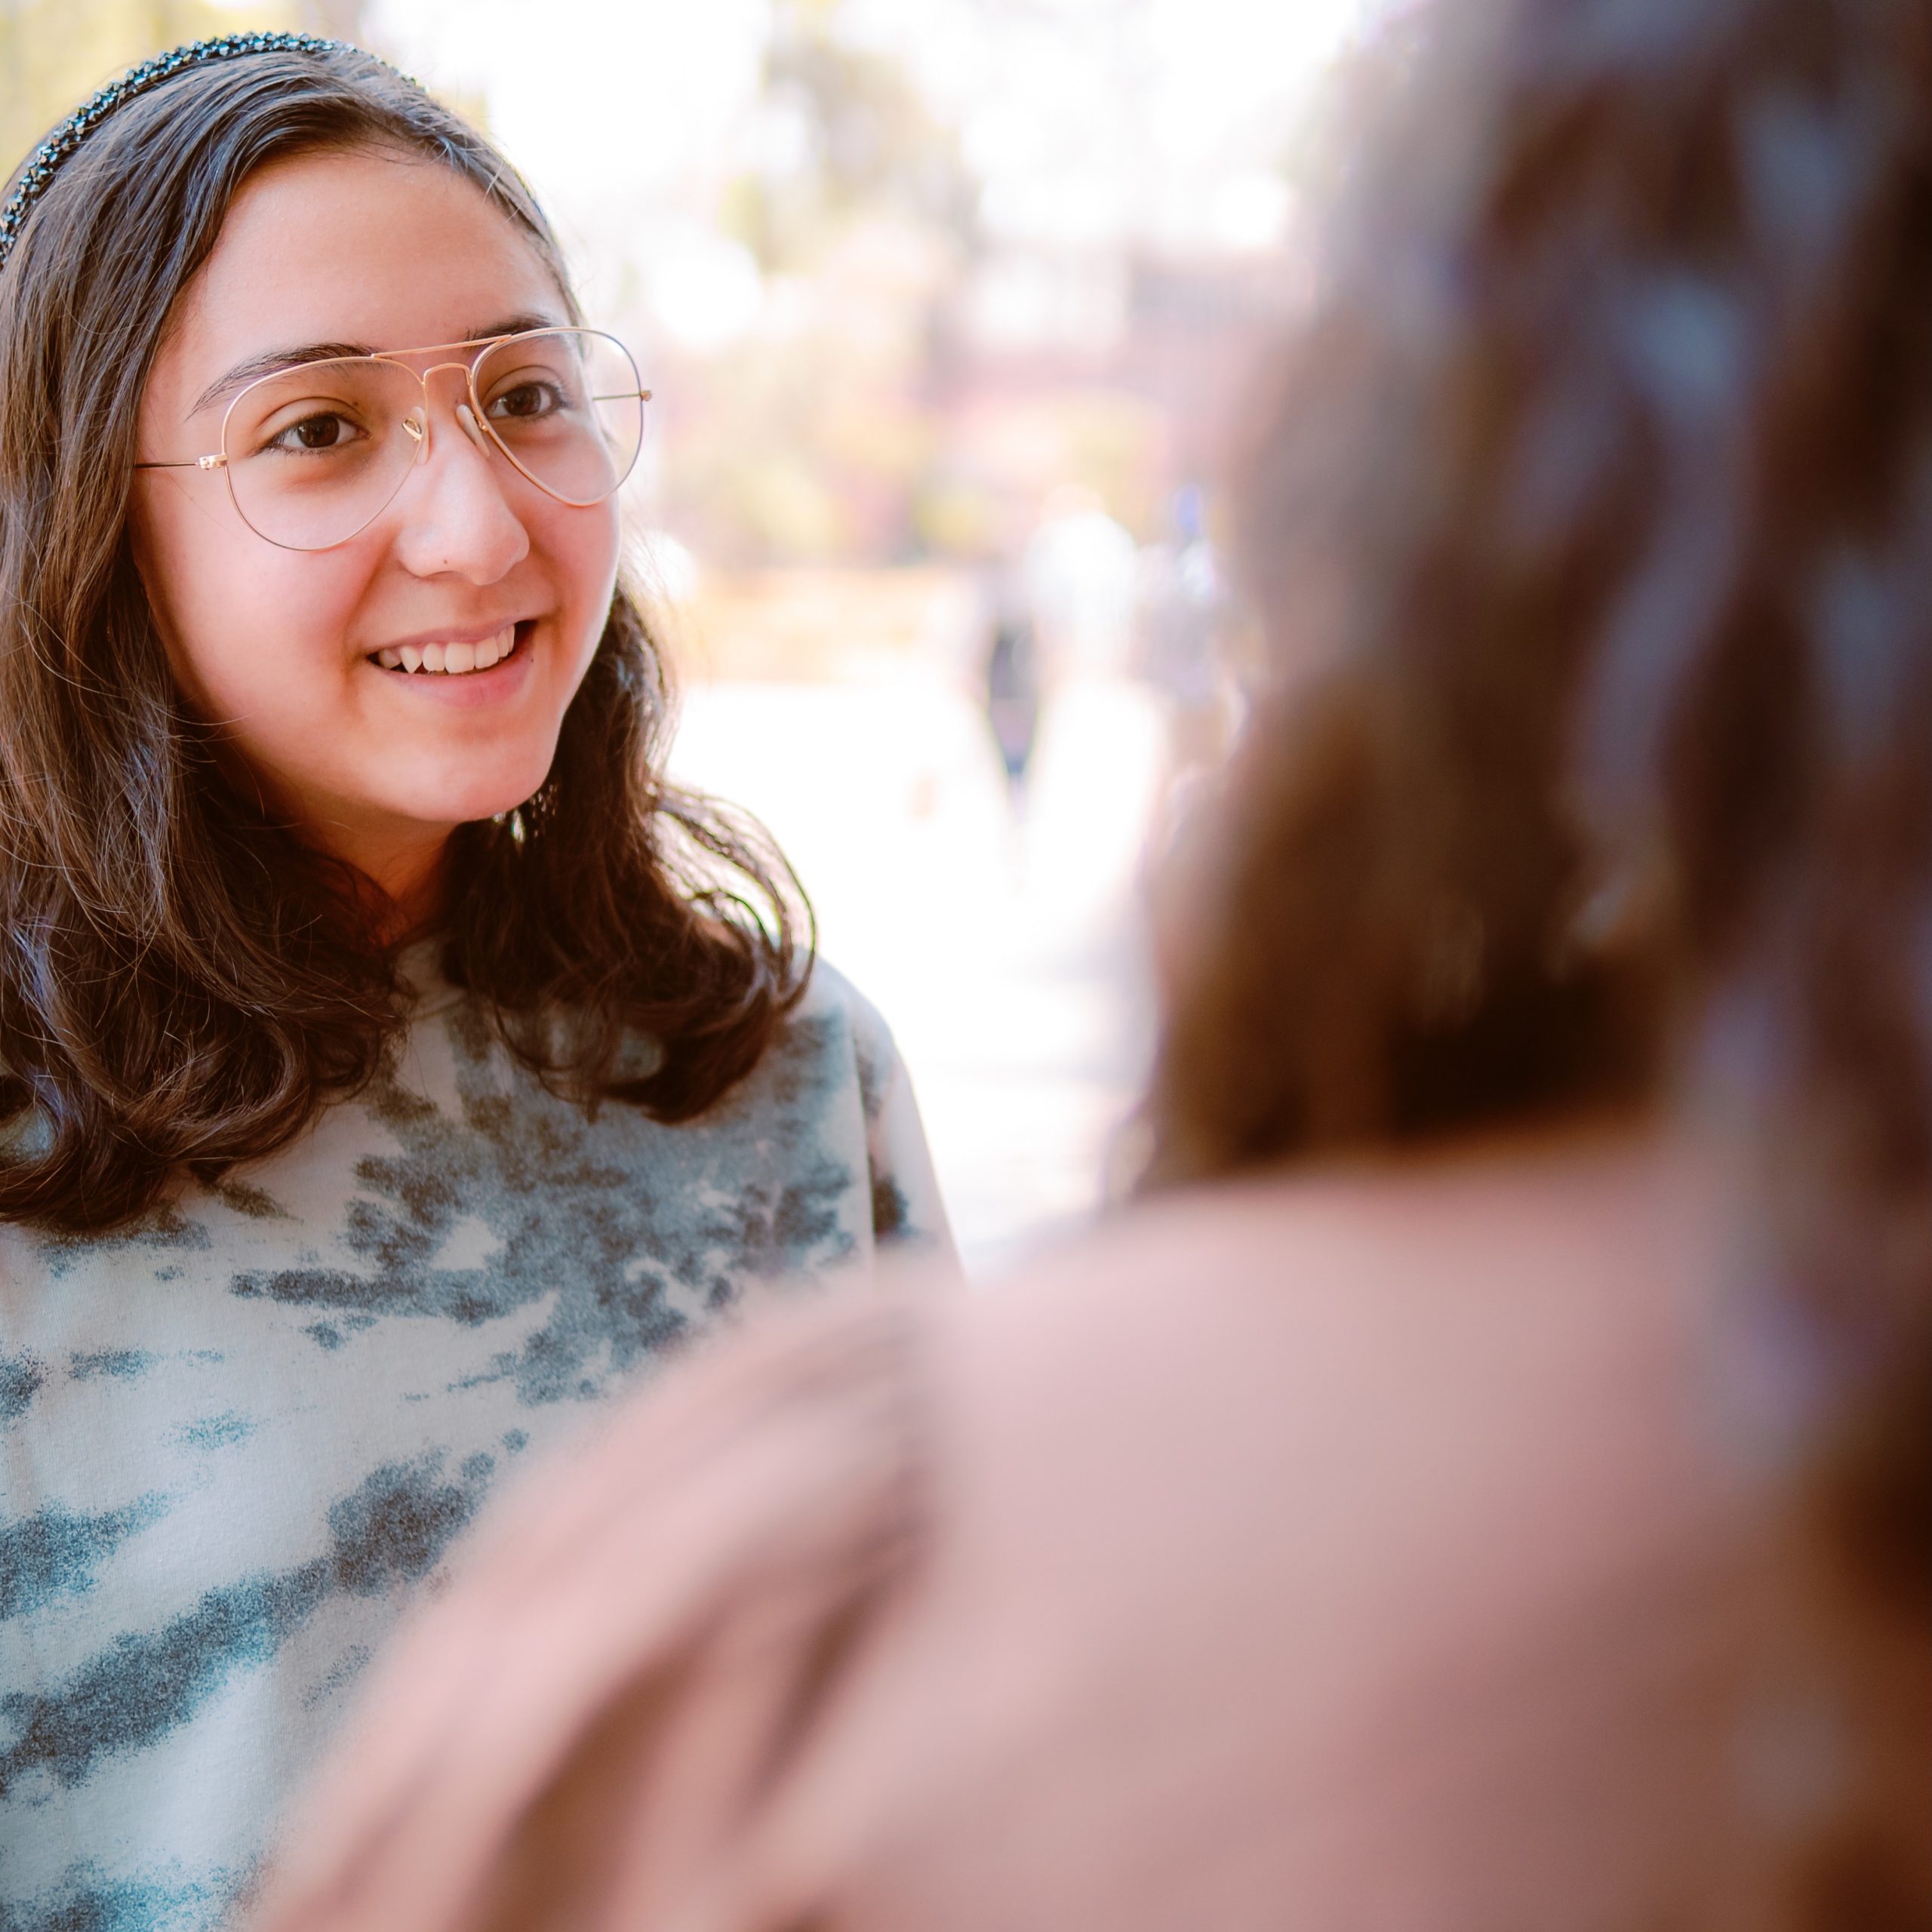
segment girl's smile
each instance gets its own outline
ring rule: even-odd
[[[527,638],[532,620],[511,620],[495,628],[474,627],[468,632],[451,632],[441,638],[417,638],[384,647],[368,655],[380,668],[414,674],[423,672],[452,675],[472,675],[488,670],[512,657],[521,632]]]
[[[383,648],[365,661],[391,686],[402,685],[400,703],[473,709],[511,705],[526,699],[537,675],[534,660],[542,645],[537,641],[539,625],[528,620],[506,625],[473,641],[460,633]]]

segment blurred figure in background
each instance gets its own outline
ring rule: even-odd
[[[1216,811],[1198,821],[1164,900],[1164,1018],[1145,1199],[1097,1238],[1018,1281],[969,1299],[845,1301],[740,1340],[533,1492],[383,1674],[353,1748],[292,1829],[269,1928],[895,1927],[1918,1927],[1929,1908],[1926,1457],[1932,1284],[1932,30],[1920,0],[1518,0],[1441,10],[1411,54],[1345,211],[1320,303],[1268,409],[1245,498],[1244,559],[1281,678],[1258,697]]]
[[[984,618],[988,635],[983,671],[984,702],[987,719],[1007,779],[1010,798],[1017,808],[1021,804],[1037,730],[1041,702],[1039,654],[1030,604],[1020,574],[1006,565],[989,571],[983,595]]]

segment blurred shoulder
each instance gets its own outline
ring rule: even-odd
[[[1397,1512],[1395,1493],[1419,1466],[1463,1478],[1460,1498],[1474,1512],[1532,1506],[1509,1466],[1561,1481],[1647,1489],[1694,1463],[1699,1417],[1690,1368],[1707,1323],[1721,1235],[1713,1186],[1667,1146],[1588,1138],[1545,1146],[1241,1180],[1147,1201],[1000,1283],[943,1306],[935,1376],[963,1466],[996,1518],[999,1492],[1118,1497],[1106,1468],[1155,1469],[1171,1444],[1184,1440],[1203,1472],[1217,1444],[1227,1475],[1269,1463],[1289,1483],[1320,1469],[1324,1494]]]
[[[1310,1346],[1355,1332],[1382,1346],[1391,1323],[1459,1334],[1494,1318],[1519,1322],[1531,1308],[1556,1321],[1611,1302],[1625,1309],[1694,1286],[1712,1267],[1724,1184],[1718,1162],[1672,1138],[1606,1131],[1415,1157],[1277,1171],[1177,1190],[1132,1204],[975,1297],[961,1324],[1006,1341],[1012,1331],[1030,1331],[1042,1349],[1090,1345],[1097,1330],[1138,1331],[1172,1346],[1222,1324],[1286,1323]]]

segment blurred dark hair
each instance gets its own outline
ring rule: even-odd
[[[1466,0],[1392,30],[1386,125],[1344,195],[1318,289],[1248,466],[1244,551],[1279,675],[1259,693],[1220,809],[1194,842],[1168,964],[1168,1021],[1149,1099],[1153,1186],[1345,1149],[1390,1148],[1496,1125],[1653,1108],[1694,1085],[1744,1097],[1765,1149],[1762,1211],[1838,1421],[1807,1478],[1817,1540],[1880,1626],[1909,1635],[1921,1673],[1928,1602],[1932,1321],[1932,11],[1918,0]],[[1924,1923],[1925,1865],[1851,1801],[1807,1852],[1800,1916],[1819,1924]],[[1925,1682],[1894,1672],[1890,1685],[1923,1752]]]
[[[371,936],[367,888],[224,783],[210,725],[189,712],[171,676],[125,532],[137,405],[175,300],[212,249],[237,190],[263,164],[306,152],[373,146],[430,156],[473,184],[522,232],[571,300],[557,244],[524,184],[476,131],[370,56],[342,50],[259,53],[188,69],[118,109],[60,165],[0,275],[0,1217],[72,1230],[110,1225],[153,1204],[183,1171],[206,1178],[287,1144],[328,1101],[371,1078],[401,1023],[390,954]],[[635,598],[621,586],[543,788],[516,815],[458,829],[449,877],[446,971],[478,995],[510,1048],[561,1091],[631,1102],[669,1121],[700,1113],[756,1063],[809,970],[808,917],[783,860],[753,832],[658,777],[668,702],[659,655]],[[620,1071],[631,1029],[663,1048],[649,1072]]]

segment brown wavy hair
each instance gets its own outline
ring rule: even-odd
[[[1719,1103],[1751,1122],[1764,1154],[1761,1220],[1818,1395],[1801,1500],[1802,1559],[1832,1603],[1819,1649],[1848,1712],[1843,1802],[1798,1847],[1788,1919],[1819,1926],[1926,1924],[1927,1631],[1932,1618],[1932,13],[1921,0],[1461,0],[1391,29],[1382,112],[1343,188],[1314,296],[1247,463],[1241,545],[1272,665],[1171,910],[1165,1029],[1150,1093],[1151,1186],[1347,1149],[1396,1149],[1493,1126]]]
[[[0,1217],[74,1232],[112,1226],[155,1205],[183,1174],[205,1180],[288,1144],[325,1104],[371,1078],[404,1025],[392,952],[377,937],[369,887],[224,782],[214,733],[176,688],[125,528],[138,401],[175,301],[214,245],[229,205],[254,170],[295,153],[371,146],[430,155],[473,184],[526,235],[576,312],[557,243],[525,184],[477,131],[371,56],[344,50],[260,53],[187,69],[119,108],[62,164],[0,274]],[[754,827],[663,783],[658,770],[669,712],[662,663],[636,597],[621,585],[543,786],[518,814],[460,827],[450,852],[445,970],[478,998],[509,1047],[560,1092],[631,1103],[668,1121],[697,1115],[755,1065],[810,971],[810,915],[786,866]],[[624,1051],[635,1033],[662,1049],[645,1072]]]

